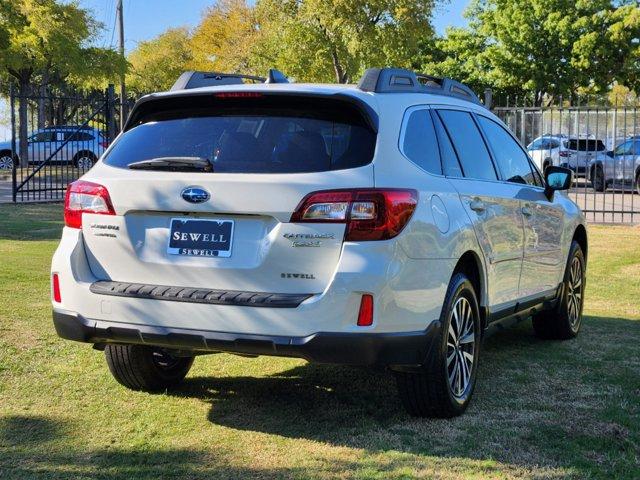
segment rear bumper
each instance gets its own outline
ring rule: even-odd
[[[436,320],[424,331],[393,333],[349,333],[321,332],[302,337],[254,335],[212,331],[175,328],[87,319],[77,313],[53,309],[53,322],[59,336],[66,339],[95,344],[113,343],[126,344],[139,344],[198,352],[226,352],[253,355],[266,355],[303,358],[311,362],[351,365],[411,367],[422,364],[436,346],[441,324]]]

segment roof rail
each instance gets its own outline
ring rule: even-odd
[[[467,86],[455,80],[448,78],[442,78],[414,72],[406,69],[392,68],[370,68],[365,71],[357,86],[360,90],[378,93],[427,93],[452,96],[482,105],[476,94]]]
[[[180,76],[171,88],[171,91],[211,86],[228,85],[243,84],[248,82],[255,83],[289,83],[287,78],[282,72],[270,68],[267,78],[259,76],[248,75],[232,73],[209,72],[195,71],[186,71]]]

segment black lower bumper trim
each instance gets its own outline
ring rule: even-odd
[[[199,352],[226,352],[253,355],[267,355],[303,358],[313,362],[352,365],[411,366],[422,364],[429,355],[440,330],[440,322],[434,321],[425,331],[392,333],[346,333],[322,332],[303,337],[253,335],[152,326],[88,319],[74,313],[53,310],[53,321],[58,335],[65,339],[96,344],[108,343],[139,344]]]
[[[217,290],[158,285],[110,281],[97,281],[90,285],[90,291],[95,294],[182,302],[227,305],[234,305],[277,308],[296,308],[305,300],[312,296],[311,294],[265,293]]]

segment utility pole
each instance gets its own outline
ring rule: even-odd
[[[117,11],[119,30],[119,51],[124,62],[125,59],[124,21],[123,16],[123,0],[118,0]],[[120,130],[124,129],[124,126],[128,112],[127,111],[126,94],[125,77],[124,72],[121,77],[120,88]]]

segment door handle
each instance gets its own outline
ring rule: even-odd
[[[486,209],[485,203],[478,199],[474,199],[469,203],[469,207],[474,211],[478,213],[483,213]]]
[[[523,215],[527,217],[533,216],[532,215],[533,213],[529,206],[527,205],[528,206],[523,206],[521,210]]]

